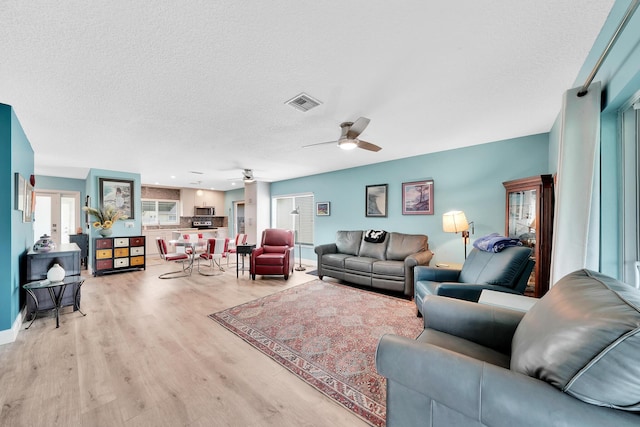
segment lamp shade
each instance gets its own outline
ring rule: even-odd
[[[443,232],[451,232],[455,233],[468,230],[469,228],[469,224],[463,211],[451,211],[443,214]]]

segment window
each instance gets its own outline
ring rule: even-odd
[[[283,196],[273,198],[272,203],[273,208],[272,223],[273,228],[290,229],[295,231],[295,244],[314,245],[314,198],[312,194],[307,195]],[[292,215],[291,212],[298,207],[299,215]]]
[[[174,225],[179,224],[179,219],[178,215],[179,207],[179,202],[176,200],[146,200],[142,199],[142,225]]]

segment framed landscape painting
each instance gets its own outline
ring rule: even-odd
[[[134,207],[133,203],[134,197],[134,182],[131,180],[126,180],[103,178],[99,178],[100,206],[102,210],[110,206],[121,212],[129,219],[134,219]]]
[[[367,217],[387,217],[387,194],[388,184],[380,184],[378,185],[370,185],[366,186],[365,201],[365,213]]]
[[[425,180],[421,181],[402,183],[402,211],[403,215],[433,215],[434,211],[433,200],[433,180]]]
[[[330,202],[317,202],[316,205],[316,216],[329,216],[330,214]]]

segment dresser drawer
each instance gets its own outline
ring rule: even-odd
[[[133,237],[129,239],[130,241],[130,246],[144,246],[145,242],[145,238],[143,237]]]
[[[115,248],[114,251],[114,255],[116,258],[127,257],[129,256],[129,248],[127,247],[123,248]]]
[[[129,238],[114,238],[114,247],[128,247],[129,245]]]
[[[129,258],[115,258],[114,261],[114,268],[118,268],[127,267],[129,266]]]
[[[138,266],[143,265],[145,264],[145,260],[144,256],[136,256],[130,258],[130,265],[133,266]]]
[[[109,238],[100,238],[95,240],[95,245],[96,249],[112,248],[113,246],[113,239]]]
[[[96,251],[96,259],[103,259],[112,258],[113,249],[100,249]]]
[[[96,263],[96,270],[98,271],[100,270],[111,269],[113,268],[113,264],[112,259],[107,259],[103,260],[97,260]]]
[[[138,246],[136,247],[132,247],[130,248],[130,252],[131,256],[145,255],[145,247],[143,246]]]

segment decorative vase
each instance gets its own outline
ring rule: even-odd
[[[46,234],[45,234],[40,237],[40,239],[33,245],[33,250],[39,252],[47,252],[52,250],[55,248],[55,244],[51,237]]]
[[[110,228],[102,228],[99,230],[99,234],[103,237],[109,237],[112,233],[112,229]]]
[[[56,263],[48,270],[47,275],[47,279],[52,282],[59,282],[63,280],[65,276],[65,271],[60,265]]]

